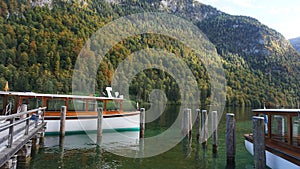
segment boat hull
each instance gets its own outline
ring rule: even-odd
[[[103,118],[102,125],[102,129],[104,132],[111,131],[135,131],[139,130],[140,120],[140,113],[138,112],[131,112],[133,113],[129,113],[110,115],[104,115]],[[67,117],[65,126],[65,130],[66,134],[77,134],[84,133],[93,132],[97,131],[97,120],[98,120],[96,116],[90,116],[86,117]],[[59,117],[53,118],[55,117],[45,117],[45,121],[47,122],[46,131],[45,130],[46,135],[58,135],[60,131],[60,121]]]
[[[285,159],[270,152],[266,150],[266,165],[271,168],[274,169],[280,169],[284,168],[293,169],[299,169],[299,166]],[[245,146],[247,150],[250,154],[254,155],[253,147],[253,143],[247,140],[245,140]]]

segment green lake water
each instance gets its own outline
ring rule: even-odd
[[[196,142],[195,135],[195,128],[193,131],[191,147],[188,155],[184,148],[184,143],[180,142],[174,147],[168,151],[159,155],[147,158],[130,158],[116,155],[101,148],[97,148],[93,145],[91,140],[83,139],[84,135],[78,135],[66,136],[65,143],[66,146],[63,151],[58,145],[58,137],[48,136],[45,143],[52,142],[41,149],[31,160],[27,168],[37,169],[68,168],[73,169],[90,168],[125,169],[176,169],[174,168],[183,169],[206,169],[235,168],[240,169],[244,168],[249,169],[254,167],[253,158],[246,150],[244,146],[244,141],[243,134],[252,132],[251,131],[252,122],[251,121],[252,113],[250,108],[226,108],[218,127],[219,142],[218,147],[218,153],[216,157],[213,158],[211,138],[208,141],[208,146],[206,150],[203,150],[201,144],[199,146]],[[226,113],[234,113],[236,121],[236,162],[235,166],[228,166],[226,163],[226,145],[225,140],[226,118]],[[176,116],[174,112],[178,112],[178,108],[169,106],[163,114],[156,120],[146,125],[145,137],[149,137],[160,133],[173,123]],[[121,149],[118,151],[129,151],[126,149]],[[105,133],[102,137],[106,137]]]

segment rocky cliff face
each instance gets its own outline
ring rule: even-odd
[[[300,37],[296,37],[298,38],[294,38],[289,40],[292,46],[300,53]]]

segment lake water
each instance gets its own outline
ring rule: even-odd
[[[181,142],[168,151],[153,157],[145,158],[130,158],[117,155],[106,150],[109,149],[116,149],[116,151],[137,151],[138,147],[134,139],[127,141],[121,140],[121,146],[118,142],[114,142],[115,138],[114,133],[105,133],[103,136],[103,142],[111,142],[104,148],[97,148],[89,138],[84,135],[78,135],[66,136],[64,143],[64,149],[59,148],[58,143],[58,137],[53,137],[47,136],[45,142],[46,146],[40,149],[38,153],[31,160],[28,168],[37,169],[70,168],[74,169],[89,168],[125,169],[160,169],[158,168],[167,169],[194,169],[209,169],[213,168],[217,169],[224,168],[235,168],[239,169],[244,168],[249,169],[254,167],[253,157],[247,152],[244,146],[244,141],[243,134],[252,132],[251,131],[252,122],[251,121],[252,113],[250,108],[226,108],[218,127],[219,138],[218,153],[216,157],[213,157],[211,139],[208,140],[208,146],[206,150],[203,150],[201,145],[197,145],[195,137],[195,128],[193,131],[191,147],[187,153],[185,144]],[[226,147],[225,140],[226,118],[226,113],[234,113],[236,121],[236,166],[226,166]],[[159,134],[170,126],[176,118],[176,110],[178,113],[178,108],[175,106],[169,106],[165,112],[156,120],[146,125],[145,137],[150,137]],[[127,135],[136,136],[137,132],[121,133]],[[135,144],[131,146],[126,144]]]

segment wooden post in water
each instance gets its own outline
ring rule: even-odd
[[[199,145],[200,142],[201,133],[200,135],[201,132],[201,113],[200,109],[196,109],[196,140]]]
[[[234,166],[235,164],[236,145],[235,128],[235,119],[234,117],[235,115],[231,113],[227,113],[226,116],[226,147],[227,165],[230,166]]]
[[[97,127],[97,145],[100,146],[102,141],[102,129],[103,113],[103,108],[99,107],[97,111],[98,111]]]
[[[38,151],[40,143],[39,145],[39,143],[40,139],[39,141],[40,135],[38,132],[37,134],[35,134],[31,140],[32,140],[31,155],[34,156]]]
[[[30,139],[17,153],[17,166],[21,168],[25,168],[30,161],[31,156],[32,142]]]
[[[187,157],[189,157],[191,153],[192,149],[191,147],[192,129],[192,118],[191,109],[186,108],[183,113],[182,120],[182,124],[181,133],[183,137],[182,143],[183,147],[184,156]]]
[[[265,132],[264,117],[253,116],[252,118],[253,124],[253,136],[254,158],[254,167],[257,169],[267,168],[266,167],[266,163],[265,144]]]
[[[16,169],[17,167],[17,155],[12,156],[7,162],[5,162],[0,168],[1,169]]]
[[[63,146],[63,143],[65,134],[65,130],[66,114],[66,106],[62,106],[61,109],[60,124],[60,146]]]
[[[44,144],[45,136],[45,129],[42,129],[40,133],[40,136],[39,141],[40,139],[39,144],[41,146],[45,145]]]
[[[212,139],[213,151],[213,155],[216,155],[217,154],[218,144],[218,115],[217,111],[212,111]]]
[[[201,116],[202,132],[201,137],[202,135],[202,145],[203,149],[206,149],[207,147],[208,131],[207,116],[207,110],[202,110]]]
[[[140,131],[139,138],[144,138],[144,133],[145,135],[144,129],[145,131],[145,108],[141,108],[140,111]]]
[[[183,136],[187,136],[189,137],[191,136],[192,124],[192,120],[191,109],[186,109],[188,108],[184,109],[184,111],[182,119],[182,128],[181,132]]]

